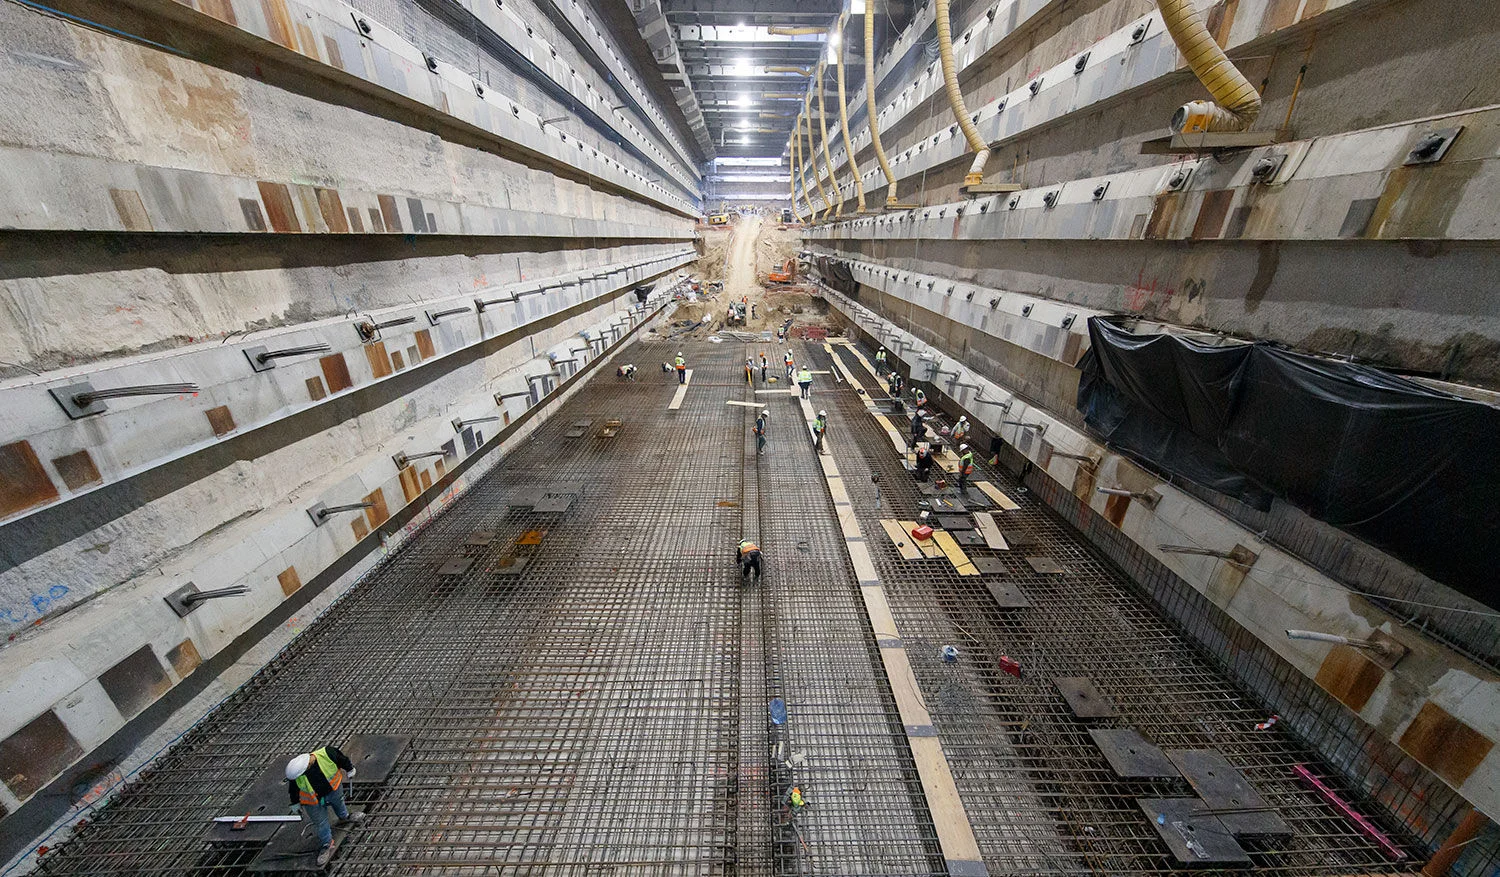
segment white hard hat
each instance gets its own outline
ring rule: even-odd
[[[969,449],[969,445],[965,443],[961,444],[959,449],[962,451],[965,451]]]
[[[821,417],[826,417],[826,411],[824,410],[820,410],[817,414]]]
[[[769,416],[769,409],[767,408],[762,411],[762,415],[767,416]]]
[[[681,356],[683,355],[682,351],[679,350],[676,355],[680,357]]]
[[[967,420],[966,415],[961,415],[959,419],[960,422],[964,422]]]
[[[310,765],[312,760],[311,756],[307,754],[301,754],[294,757],[288,762],[285,773],[286,780],[294,780],[301,776],[306,772]]]

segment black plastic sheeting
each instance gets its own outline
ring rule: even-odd
[[[838,292],[857,298],[859,283],[854,280],[848,261],[822,256],[816,256],[813,260],[822,278],[826,284]]]
[[[1318,359],[1267,343],[1214,347],[1173,335],[1138,336],[1097,316],[1089,321],[1091,348],[1082,361],[1078,406],[1088,425],[1113,447],[1167,472],[1265,509],[1277,495],[1318,519],[1353,534],[1486,605],[1500,608],[1500,585],[1493,556],[1500,541],[1500,408],[1456,397],[1370,367]]]

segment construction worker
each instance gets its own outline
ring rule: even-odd
[[[789,347],[784,354],[784,363],[786,371],[786,375],[788,380],[792,379],[794,375],[794,357]]]
[[[763,383],[767,380],[767,375],[768,359],[765,352],[761,351],[759,355],[760,360],[761,382]]]
[[[917,387],[914,391],[914,397],[916,406],[919,408],[926,406],[928,401],[924,391]]]
[[[757,544],[747,539],[743,539],[738,544],[735,555],[737,563],[741,566],[742,578],[745,582],[749,581],[752,569],[757,580],[762,577],[762,554]]]
[[[911,439],[910,443],[914,447],[925,438],[926,428],[926,420],[927,412],[923,409],[919,408],[913,415],[911,421]]]
[[[933,461],[933,455],[927,442],[919,442],[916,447],[915,474],[918,481],[927,482]]]
[[[686,367],[685,360],[680,350],[675,357],[674,364],[680,384],[685,384],[686,380]]]
[[[899,399],[903,388],[903,383],[900,373],[893,370],[889,374],[887,378],[889,397],[893,399]]]
[[[823,453],[823,443],[827,428],[827,416],[826,411],[820,410],[815,419],[813,425],[813,431],[815,439],[815,448],[819,453]]]
[[[617,368],[617,377],[624,380],[635,381],[637,368],[634,364],[626,364]]]
[[[797,380],[801,393],[801,398],[806,399],[810,398],[810,389],[812,382],[812,373],[805,365],[797,372]]]
[[[961,495],[966,492],[968,480],[974,471],[974,453],[968,444],[959,444],[960,458],[958,472],[958,491]]]
[[[961,444],[966,440],[971,428],[966,416],[961,416],[958,421],[954,426],[951,432],[952,439],[956,442]]]
[[[356,772],[349,758],[334,746],[328,745],[309,753],[295,756],[288,762],[285,772],[290,801],[294,814],[298,811],[315,826],[321,848],[317,858],[318,867],[326,866],[334,852],[331,826],[326,809],[331,806],[342,824],[355,824],[363,820],[363,813],[350,814],[346,807],[341,787],[345,778],[354,776]]]
[[[756,438],[758,455],[763,454],[765,449],[769,415],[769,409],[764,409],[758,416],[755,422],[754,431]]]
[[[885,348],[882,345],[875,355],[875,362],[878,369],[884,367],[887,361],[887,356]]]
[[[747,384],[753,384],[753,378],[754,370],[753,359],[747,358],[745,365],[745,371]]]

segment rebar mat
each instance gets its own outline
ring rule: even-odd
[[[666,411],[676,379],[644,370],[638,383],[596,375],[526,442],[414,535],[54,852],[42,858],[42,874],[242,874],[260,846],[205,841],[211,817],[226,815],[268,763],[361,733],[412,737],[384,785],[353,784],[350,800],[368,815],[337,852],[333,874],[556,875],[941,874],[932,828],[816,462],[789,396],[773,396],[772,455],[756,459],[748,427],[754,411],[724,401],[756,399],[743,380],[744,347],[703,343],[685,346],[696,376],[680,411]],[[743,588],[730,553],[747,532],[760,540],[769,562],[764,583]],[[563,482],[583,483],[567,513],[543,513],[511,502]],[[624,421],[617,436],[563,439],[581,418]],[[639,343],[623,357],[649,363],[670,356],[665,346]],[[772,726],[767,703],[783,697],[790,718]],[[458,555],[474,558],[458,575],[437,572]],[[515,544],[527,533],[541,534],[537,544]],[[807,804],[792,806],[793,786]]]
[[[1018,511],[993,510],[1001,528],[1023,531],[1036,544],[1004,552],[969,546],[970,556],[996,558],[1004,573],[961,577],[946,558],[904,560],[879,526],[879,518],[913,519],[924,496],[859,396],[848,388],[815,397],[830,414],[830,442],[859,519],[991,875],[1161,874],[1189,872],[1177,864],[1135,800],[1193,796],[1182,780],[1124,780],[1116,776],[1088,732],[1093,727],[1135,728],[1163,749],[1215,749],[1240,770],[1293,830],[1290,841],[1242,840],[1254,867],[1229,873],[1289,875],[1395,873],[1415,870],[1411,859],[1398,863],[1292,774],[1293,765],[1308,764],[1325,778],[1336,774],[1281,728],[1255,729],[1270,713],[1245,694],[1082,537],[1011,476],[980,461],[978,478],[991,480],[1021,504]],[[1088,678],[1122,715],[1106,719],[1079,719],[1053,683],[1068,677]],[[1002,610],[987,586],[1000,580],[1026,594],[1028,606]],[[1025,561],[1026,555],[1045,555],[1064,567],[1061,574],[1041,574]],[[843,368],[871,390],[874,381],[850,354],[838,353]],[[1020,679],[1001,669],[1002,655],[1020,663]],[[957,646],[959,659],[947,664],[940,655],[944,645]],[[808,352],[825,368],[830,358],[820,346]],[[1396,825],[1383,825],[1392,836],[1411,842]],[[1342,795],[1358,802],[1359,792],[1340,786]]]

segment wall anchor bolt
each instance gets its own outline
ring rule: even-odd
[[[322,526],[331,514],[373,508],[376,504],[372,502],[363,502],[333,506],[328,506],[320,502],[306,510],[316,527]]]
[[[91,383],[82,382],[76,384],[48,389],[50,393],[70,418],[75,420],[103,413],[107,410],[106,399],[158,395],[196,394],[200,389],[195,383],[179,383],[129,386],[96,390]]]
[[[325,352],[331,349],[330,345],[325,343],[320,343],[275,350],[269,350],[264,346],[245,348],[243,352],[255,372],[263,372],[276,367],[276,359],[300,355]]]

